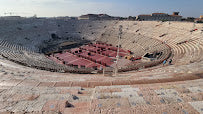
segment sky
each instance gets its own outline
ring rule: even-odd
[[[13,15],[28,16],[26,17],[37,15],[37,17],[45,17],[66,16],[79,16],[83,14],[93,13],[98,14],[104,13],[113,16],[121,16],[125,17],[132,16],[136,16],[140,14],[162,13],[164,13],[173,14],[171,13],[177,11],[184,17],[198,17],[203,14],[203,0],[0,0],[0,16],[10,16],[10,12],[12,12],[11,15],[15,16]]]

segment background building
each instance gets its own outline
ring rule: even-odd
[[[203,15],[201,15],[200,18],[196,18],[195,21],[197,23],[203,23]]]
[[[89,14],[85,15],[82,15],[78,17],[78,20],[97,20],[98,19],[98,15],[96,14]]]
[[[106,14],[88,14],[86,15],[82,15],[78,17],[78,20],[110,20],[114,18]]]
[[[7,20],[16,20],[25,19],[23,17],[19,16],[2,16],[4,17],[0,17],[0,19]]]
[[[179,12],[173,12],[173,14],[171,15],[164,13],[153,13],[150,15],[139,15],[137,18],[138,20],[143,21],[162,21],[160,20],[165,21],[181,21],[182,17],[182,16],[179,15]]]

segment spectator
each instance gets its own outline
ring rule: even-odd
[[[172,59],[170,59],[168,64],[171,65],[172,63]]]
[[[164,60],[163,62],[163,66],[166,64],[167,60]]]

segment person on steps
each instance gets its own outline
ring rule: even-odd
[[[163,62],[163,66],[166,64],[167,60],[164,60]]]
[[[172,59],[170,59],[168,64],[171,65],[172,65]]]

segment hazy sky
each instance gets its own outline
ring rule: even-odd
[[[203,0],[0,0],[0,16],[4,16],[6,14],[4,13],[12,12],[16,13],[11,15],[32,16],[35,14],[39,17],[43,17],[48,16],[46,17],[57,16],[78,16],[82,14],[93,13],[104,13],[115,16],[136,16],[140,14],[150,14],[154,12],[162,12],[171,14],[174,11],[178,11],[185,17],[193,16],[194,17],[198,17],[203,14]]]

